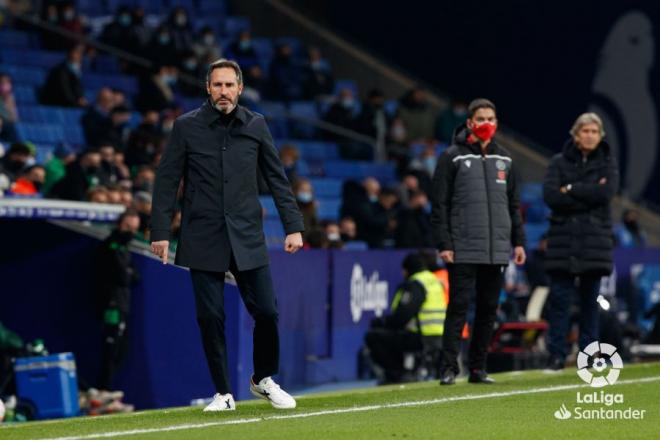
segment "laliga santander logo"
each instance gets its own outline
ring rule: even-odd
[[[599,388],[616,383],[623,365],[622,359],[615,346],[608,344],[595,341],[583,349],[585,350],[579,352],[577,359],[578,376],[592,387]],[[596,373],[604,373],[608,368],[608,359],[611,366],[607,374],[597,375],[588,370],[590,366]],[[592,359],[591,365],[588,361]]]

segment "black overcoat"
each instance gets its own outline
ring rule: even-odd
[[[182,221],[175,263],[194,269],[212,271],[228,271],[231,252],[240,271],[247,270],[269,264],[262,223],[262,209],[258,199],[257,174],[258,169],[269,186],[285,230],[287,234],[304,231],[303,218],[298,208],[263,116],[238,105],[235,115],[226,127],[220,120],[221,114],[206,101],[201,107],[181,116],[175,121],[169,142],[158,166],[153,199],[151,241],[170,240],[170,226],[180,181],[183,177]]]

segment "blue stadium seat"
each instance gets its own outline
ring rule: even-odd
[[[64,124],[64,120],[60,110],[58,107],[54,107],[39,105],[22,105],[19,110],[20,118],[21,122],[36,123]]]
[[[35,159],[37,163],[42,164],[46,164],[52,157],[52,153],[56,145],[46,144],[35,144],[36,151],[36,155]]]
[[[542,235],[547,232],[549,226],[547,222],[545,223],[539,223],[533,224],[529,223],[525,224],[525,231],[527,242],[527,249],[530,250],[534,249],[537,247]]]
[[[19,107],[19,115],[20,113],[20,109],[22,104],[37,104],[37,98],[36,91],[34,86],[20,85],[15,85],[13,88],[15,98]]]
[[[23,122],[16,123],[17,132],[20,139],[24,141],[30,141],[36,143],[56,144],[64,140],[64,131],[60,124],[31,123]]]
[[[35,47],[36,43],[35,39],[33,35],[27,32],[11,30],[5,29],[0,31],[0,41],[2,42],[2,46],[5,47],[17,49],[30,49]]]
[[[4,48],[0,50],[0,61],[17,65],[40,67],[46,68],[50,68],[65,60],[66,56],[65,52],[58,52],[39,50],[12,49]]]
[[[257,55],[258,60],[263,73],[267,76],[269,71],[269,67],[272,60],[274,56],[274,48],[271,40],[267,38],[252,38],[252,44]]]
[[[289,108],[291,116],[309,119],[315,121],[319,119],[315,101],[296,101],[291,103]],[[293,135],[297,137],[308,138],[315,138],[316,127],[309,122],[291,120],[291,130]]]
[[[268,122],[271,133],[274,138],[288,138],[289,133],[287,120],[286,117],[287,111],[285,105],[279,102],[269,101],[263,101],[259,103],[259,105],[263,112]]]
[[[398,100],[386,100],[384,104],[384,109],[387,114],[391,117],[395,116],[398,110],[399,102]]]
[[[45,81],[47,72],[43,69],[38,68],[15,65],[2,64],[0,67],[0,71],[4,72],[10,75],[13,83],[18,85],[41,86]]]
[[[106,54],[98,54],[94,59],[94,61],[91,67],[94,72],[102,73],[107,74],[121,74],[121,69],[119,63],[116,57],[112,55]]]
[[[274,42],[274,47],[276,48],[281,45],[285,45],[285,44],[290,46],[292,50],[292,57],[299,59],[306,57],[304,50],[304,46],[301,42],[297,37],[289,37],[286,36],[282,37],[277,37]]]
[[[310,181],[314,190],[314,193],[317,198],[341,198],[343,185],[343,181],[339,179],[325,178],[311,178]]]
[[[349,79],[338,79],[335,83],[334,91],[334,95],[338,95],[339,92],[343,89],[349,89],[353,92],[353,96],[357,99],[359,99],[358,87],[356,81]]]
[[[339,214],[342,202],[341,198],[318,198],[317,215],[320,220],[328,220],[337,221],[339,217]]]
[[[79,122],[78,124],[71,125],[64,125],[64,139],[67,143],[78,146],[82,146],[86,144],[83,129]]]
[[[265,218],[263,221],[264,232],[266,243],[269,248],[277,248],[281,247],[285,237],[285,233],[279,218]]]
[[[197,0],[198,8],[199,12],[205,15],[213,15],[211,14],[220,15],[226,15],[227,11],[227,6],[225,0]]]
[[[273,198],[270,196],[260,196],[259,199],[261,206],[266,210],[265,217],[268,218],[274,218],[278,219],[279,215],[274,202]]]
[[[539,201],[543,201],[543,183],[525,183],[521,186],[520,193],[520,197],[522,202],[531,204]]]
[[[420,156],[422,152],[426,150],[427,145],[423,143],[413,143],[409,146],[412,152],[414,157]],[[437,157],[444,152],[448,146],[446,143],[442,143],[438,142],[435,146],[435,153]]]
[[[336,143],[330,142],[296,140],[290,140],[286,142],[297,147],[303,159],[312,161],[315,160],[335,160],[339,159],[339,149]]]
[[[241,31],[250,29],[250,21],[248,17],[236,16],[230,16],[225,19],[224,28],[224,35],[230,39],[234,39]]]
[[[109,87],[120,90],[131,95],[138,93],[138,82],[136,78],[126,75],[120,75],[114,74],[110,75],[106,74],[88,74],[90,73],[82,75],[82,81],[85,89],[92,89],[97,90],[103,87]]]
[[[81,120],[82,116],[86,110],[81,108],[73,108],[59,107],[61,116],[62,114],[63,123],[66,125],[79,125]]]
[[[361,251],[368,250],[369,248],[367,243],[363,241],[359,241],[355,240],[357,241],[350,241],[345,243],[343,248],[341,249],[348,251]]]
[[[551,212],[549,208],[544,204],[542,200],[538,200],[528,205],[525,211],[525,215],[527,223],[545,223],[549,217]]]
[[[324,164],[324,170],[327,177],[358,179],[362,179],[366,177],[374,177],[386,184],[396,180],[395,166],[391,163],[381,164],[359,161],[329,161]]]

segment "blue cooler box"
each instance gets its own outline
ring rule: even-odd
[[[72,353],[61,353],[48,356],[23,358],[16,359],[14,368],[16,380],[17,393],[20,398],[30,401],[36,408],[36,419],[42,419],[77,416],[79,412],[78,390],[75,360]]]

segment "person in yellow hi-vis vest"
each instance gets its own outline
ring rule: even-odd
[[[390,314],[382,318],[375,318],[372,322],[371,328],[366,335],[365,340],[372,362],[377,366],[376,371],[380,378],[380,383],[396,383],[404,380],[404,353],[421,351],[427,343],[439,348],[442,338],[446,309],[446,303],[443,286],[432,272],[428,270],[423,256],[418,253],[411,253],[401,262],[405,280],[397,289],[391,305]]]

